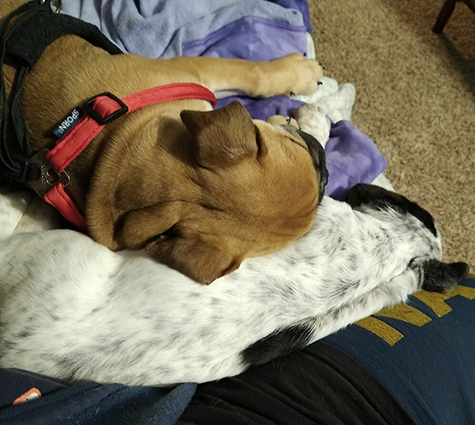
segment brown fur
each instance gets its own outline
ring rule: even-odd
[[[238,267],[244,258],[268,253],[280,249],[308,231],[315,216],[319,195],[319,179],[306,146],[300,137],[263,121],[253,120],[238,102],[213,112],[205,101],[197,100],[182,100],[146,107],[109,124],[68,168],[71,180],[68,192],[87,219],[88,231],[93,239],[113,250],[145,248],[150,255],[202,283],[208,283]],[[315,91],[323,70],[318,63],[295,54],[270,62],[252,62],[201,57],[157,60],[128,54],[113,56],[78,37],[69,35],[59,39],[49,46],[26,80],[22,96],[22,107],[34,150],[55,145],[52,130],[70,111],[96,94],[107,91],[121,97],[156,86],[172,83],[189,82],[201,84],[214,92],[230,89],[239,89],[253,96],[268,96],[293,93],[305,94]],[[15,9],[23,1],[8,1],[1,4],[2,16]],[[7,93],[11,85],[15,70],[5,65]]]

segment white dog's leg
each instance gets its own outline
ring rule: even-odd
[[[400,275],[376,287],[367,293],[358,297],[353,301],[333,309],[323,316],[315,319],[315,327],[316,331],[311,342],[315,341],[324,337],[357,321],[376,313],[383,308],[402,302],[406,302],[408,296],[420,288],[420,276],[412,269],[408,268]]]
[[[400,275],[375,287],[366,293],[357,297],[353,300],[337,306],[316,317],[280,330],[272,335],[252,345],[242,353],[242,358],[247,367],[260,365],[275,358],[275,347],[278,342],[286,341],[290,334],[292,341],[292,351],[304,347],[377,312],[384,308],[407,300],[407,296],[421,288],[421,278],[417,272],[409,268]],[[280,351],[280,355],[285,354]]]

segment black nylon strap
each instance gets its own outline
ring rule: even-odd
[[[37,63],[46,47],[63,35],[70,34],[78,35],[90,43],[107,51],[112,54],[118,54],[123,53],[101,33],[98,28],[93,25],[69,16],[56,14],[51,9],[50,0],[40,4],[39,0],[32,0],[11,13],[5,20],[0,29],[0,110],[1,114],[0,131],[0,172],[1,178],[10,178],[24,183],[39,178],[39,167],[27,160],[32,154],[28,134],[22,114],[21,101],[21,91],[29,70]],[[7,96],[3,73],[3,64],[12,66],[17,69],[16,75],[9,101]],[[17,21],[10,27],[11,20],[17,16]]]
[[[58,38],[64,35],[71,34],[77,35],[81,37],[92,44],[105,50],[112,54],[121,54],[121,50],[117,47],[104,36],[96,26],[66,15],[57,14],[52,11],[48,0],[45,3],[37,8],[33,19],[29,19],[20,27],[15,29],[15,36],[10,39],[6,46],[6,63],[15,67],[25,66],[32,68],[41,56],[45,48]]]

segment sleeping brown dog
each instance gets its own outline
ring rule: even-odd
[[[246,257],[267,254],[287,245],[310,230],[326,181],[325,157],[323,150],[301,133],[289,127],[252,119],[241,104],[235,103],[213,111],[208,101],[195,99],[170,101],[146,107],[111,122],[67,168],[71,184],[65,189],[86,219],[88,232],[93,239],[113,250],[144,248],[149,255],[202,283],[208,283],[236,269]],[[255,62],[201,57],[155,60],[128,54],[112,55],[75,35],[64,35],[49,45],[26,79],[22,93],[23,116],[29,132],[33,151],[54,147],[53,128],[73,109],[98,93],[111,92],[120,98],[149,88],[172,83],[190,82],[202,85],[215,93],[230,89],[241,90],[252,96],[306,94],[314,92],[323,70],[318,63],[295,54],[269,62]],[[7,94],[11,90],[15,69],[4,65]],[[24,2],[8,1],[0,4],[3,17]]]

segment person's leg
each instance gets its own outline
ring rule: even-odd
[[[444,294],[421,291],[411,296],[408,304],[399,304],[361,321],[306,348],[259,367],[250,370],[236,377],[200,385],[192,401],[180,419],[179,424],[316,424],[410,424],[413,420],[419,424],[454,424],[475,423],[475,304],[475,278],[464,280],[452,293]]]
[[[407,414],[381,385],[355,361],[339,351],[322,343],[317,342],[302,350],[250,370],[238,376],[200,385],[194,397],[176,424],[181,425],[214,425],[243,425],[258,424],[287,425],[291,424],[308,425],[318,424],[333,425],[340,424],[403,425],[414,424]]]
[[[456,424],[475,423],[475,278],[467,278],[451,292],[445,294],[420,291],[411,296],[408,304],[399,304],[360,321],[343,331],[325,338],[323,342],[346,353],[357,361],[387,389],[419,424]]]

